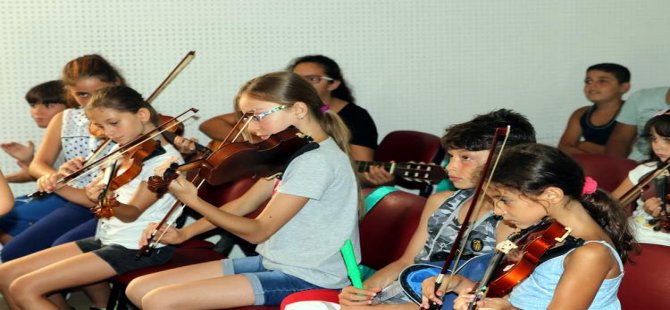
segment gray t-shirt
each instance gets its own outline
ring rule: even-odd
[[[263,267],[272,270],[278,270],[324,288],[340,288],[349,285],[346,268],[339,250],[347,238],[351,240],[356,253],[357,261],[360,261],[360,253],[358,223],[358,189],[356,178],[347,155],[341,151],[335,142],[330,138],[320,143],[320,147],[297,157],[289,164],[277,189],[281,193],[310,198],[298,213],[266,241],[258,245],[257,250],[263,257]]]

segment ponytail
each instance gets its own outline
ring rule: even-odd
[[[593,193],[586,195],[582,195],[579,199],[580,202],[595,221],[602,227],[612,240],[615,247],[621,258],[625,262],[628,258],[630,253],[637,253],[639,249],[629,226],[626,212],[622,206],[606,192],[599,188]]]
[[[341,118],[335,112],[327,111],[323,112],[323,116],[320,121],[321,125],[323,129],[328,135],[332,137],[338,146],[349,156],[351,152],[350,147],[351,134],[348,128]]]
[[[585,180],[584,173],[580,165],[563,152],[556,148],[540,144],[521,144],[513,147],[505,151],[492,178],[492,182],[505,187],[517,190],[524,194],[539,195],[548,187],[556,187],[561,189],[565,195],[580,202],[590,215],[609,236],[621,258],[625,261],[630,251],[637,251],[637,246],[630,229],[624,209],[613,198],[603,191],[593,189],[591,193],[583,195]]]

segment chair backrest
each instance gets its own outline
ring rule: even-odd
[[[618,158],[605,155],[591,154],[577,154],[572,156],[580,165],[584,170],[586,176],[590,176],[598,182],[598,186],[603,189],[610,192],[614,190],[628,175],[628,172],[638,165],[635,161],[625,158]]]
[[[639,256],[633,256],[632,262],[627,262],[624,267],[624,276],[618,293],[618,297],[622,305],[622,309],[670,309],[670,269],[667,265],[670,254],[670,246],[666,246],[653,244],[641,244],[642,250]]]
[[[403,162],[407,162],[411,161],[429,163],[434,162],[439,164],[442,158],[436,158],[441,149],[440,138],[432,134],[416,131],[410,131],[405,130],[401,131],[394,131],[387,134],[380,143],[374,157],[375,161],[382,161],[386,162],[390,161]]]
[[[402,130],[404,131],[394,131],[387,134],[380,143],[378,148],[375,153],[374,161],[387,162],[393,161],[398,162],[419,162],[440,164],[444,156],[441,146],[440,138],[432,134],[416,131]],[[428,184],[408,181],[403,179],[397,179],[396,184],[404,188],[421,190],[421,196],[428,196],[432,190],[432,186]]]
[[[418,225],[426,198],[411,193],[400,191],[395,191],[382,198],[366,215],[360,223],[359,227],[360,231],[362,264],[374,269],[379,269],[399,258],[403,253]]]

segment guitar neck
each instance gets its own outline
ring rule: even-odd
[[[355,163],[357,172],[367,172],[371,166],[380,166],[390,173],[397,177],[405,179],[413,182],[430,183],[434,184],[439,182],[448,176],[441,166],[433,164],[429,164],[405,162],[398,163],[374,161],[356,161]]]

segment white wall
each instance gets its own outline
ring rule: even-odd
[[[316,53],[328,55],[339,62],[360,104],[371,112],[382,135],[397,129],[413,129],[441,135],[445,126],[500,107],[513,108],[527,115],[537,128],[540,141],[555,145],[569,115],[575,108],[587,104],[580,90],[586,66],[600,62],[617,62],[628,66],[633,75],[633,90],[669,84],[664,73],[670,69],[667,57],[670,47],[667,37],[670,21],[665,14],[670,8],[668,0],[627,1],[623,0],[506,0],[502,1],[394,0],[354,0],[332,1],[304,0],[265,1],[163,0],[158,1],[0,0],[0,100],[2,107],[0,118],[1,141],[38,139],[41,133],[30,120],[23,96],[32,85],[58,77],[62,66],[70,59],[89,53],[100,53],[121,69],[131,86],[148,96],[187,51],[196,50],[197,57],[154,102],[160,112],[176,114],[192,106],[199,108],[202,119],[232,110],[232,99],[236,91],[246,80],[265,72],[282,69],[293,57]],[[7,154],[0,154],[0,167],[7,173],[16,168]],[[203,139],[194,122],[186,131]],[[25,192],[33,187],[15,186],[16,192]]]

